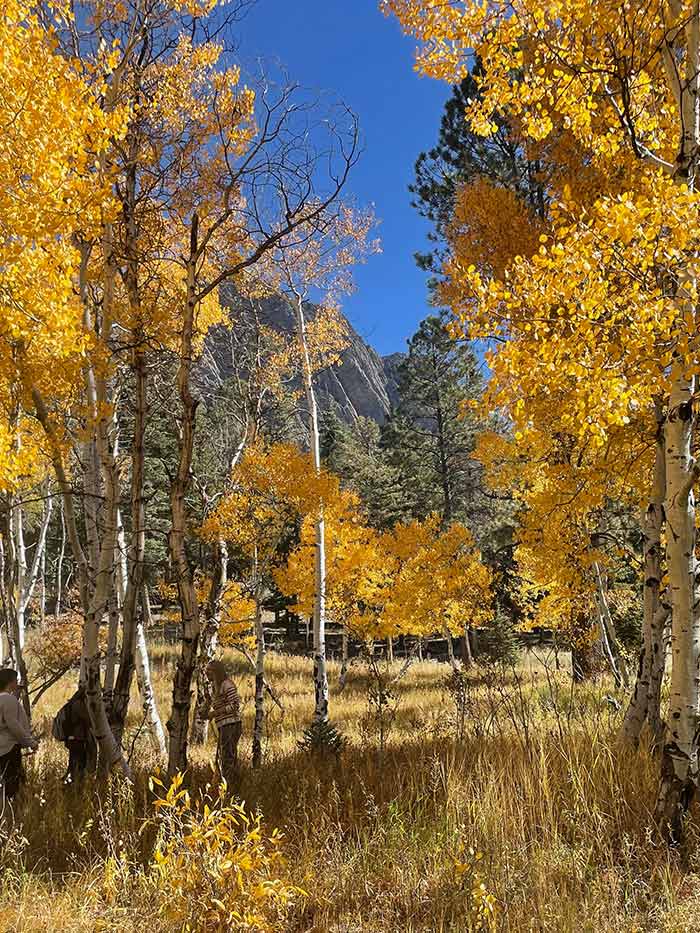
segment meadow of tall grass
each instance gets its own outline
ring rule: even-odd
[[[670,854],[655,831],[652,815],[658,764],[646,748],[634,751],[620,747],[616,739],[620,714],[609,682],[572,687],[569,674],[546,661],[522,661],[514,667],[478,666],[456,684],[446,664],[416,662],[397,680],[402,662],[372,670],[360,661],[352,667],[344,692],[332,691],[332,719],[348,741],[340,754],[312,754],[297,745],[313,709],[310,660],[272,653],[268,673],[285,710],[268,703],[264,766],[255,772],[249,766],[253,678],[242,659],[231,657],[244,699],[243,765],[235,791],[249,814],[260,817],[264,837],[279,828],[281,860],[256,863],[256,882],[277,884],[290,893],[261,914],[260,928],[298,933],[417,933],[421,931],[694,931],[700,929],[700,822],[693,812],[684,849]],[[148,784],[155,767],[135,704],[130,716],[128,746],[132,751],[133,785],[92,780],[79,787],[63,787],[65,753],[48,737],[28,766],[28,781],[12,833],[5,833],[0,858],[0,931],[109,931],[161,933],[186,928],[167,904],[197,897],[217,897],[215,880],[203,875],[190,887],[193,867],[215,874],[222,866],[188,842],[194,861],[176,853],[159,875],[154,850],[158,838],[157,787]],[[214,792],[213,745],[194,750],[187,782],[193,796]],[[154,671],[161,710],[167,715],[173,650],[155,646]],[[43,729],[73,686],[66,681],[49,690],[34,714],[37,727]],[[191,930],[255,929],[252,918],[220,927],[195,904]],[[338,670],[331,664],[330,679],[337,684]]]

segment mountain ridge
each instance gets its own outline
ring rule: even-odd
[[[405,355],[399,351],[383,357],[358,333],[345,315],[341,316],[346,325],[349,342],[347,348],[341,352],[339,364],[317,373],[315,380],[318,405],[322,412],[333,411],[346,422],[351,423],[362,417],[370,418],[380,424],[385,422],[398,401],[398,368]],[[296,327],[295,312],[289,302],[280,295],[259,300],[258,307],[262,323],[283,334],[293,334]],[[311,302],[305,302],[305,313],[312,320],[319,308]],[[216,353],[216,337],[207,338],[212,352]],[[233,307],[236,299],[222,296],[224,303]]]

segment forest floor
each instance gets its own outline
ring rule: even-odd
[[[609,698],[614,692],[606,681],[572,688],[567,671],[555,671],[552,659],[525,660],[513,669],[476,666],[461,691],[449,686],[449,666],[431,662],[415,663],[396,681],[402,662],[380,671],[386,704],[377,704],[379,681],[362,662],[352,665],[345,690],[337,692],[338,667],[331,664],[331,717],[349,742],[340,755],[313,755],[296,747],[312,709],[311,662],[302,658],[270,654],[269,677],[285,709],[267,703],[265,762],[260,771],[250,769],[253,679],[242,658],[235,661],[245,705],[241,777],[236,791],[247,807],[261,812],[265,829],[280,828],[284,863],[275,864],[275,873],[304,890],[267,929],[297,933],[405,933],[482,930],[533,931],[697,931],[700,927],[700,818],[692,814],[683,851],[669,854],[655,832],[652,816],[658,765],[647,751],[622,750],[614,739],[621,715]],[[93,933],[103,931],[163,933],[184,928],[168,914],[167,894],[139,883],[153,869],[153,794],[147,780],[154,768],[145,736],[133,742],[133,789],[88,782],[79,789],[62,787],[65,750],[48,737],[28,766],[29,782],[20,805],[19,825],[0,847],[0,931]],[[154,672],[160,708],[166,719],[174,649],[154,647]],[[34,721],[50,735],[50,718],[71,689],[67,681],[42,698]],[[201,789],[212,780],[212,744],[192,753],[191,785]],[[135,704],[129,734],[136,737],[140,716]]]

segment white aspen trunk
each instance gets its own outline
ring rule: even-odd
[[[115,554],[115,586],[118,598],[118,603],[120,610],[123,606],[127,590],[128,572],[128,566],[125,533],[120,509],[117,520],[117,546]]]
[[[462,662],[465,670],[469,669],[473,663],[473,657],[468,625],[466,625],[464,631],[461,641],[462,647]]]
[[[8,622],[8,596],[5,575],[6,571],[5,564],[5,554],[4,539],[2,534],[0,534],[0,667],[11,667],[8,651],[9,646],[6,642],[6,626]]]
[[[322,511],[316,523],[316,566],[315,570],[316,590],[313,624],[314,648],[314,671],[315,701],[314,720],[320,722],[328,720],[329,710],[329,693],[327,673],[325,630],[325,590],[326,580],[325,557],[325,522]]]
[[[21,701],[29,719],[31,714],[28,690],[28,672],[24,655],[26,606],[25,595],[28,590],[26,553],[23,529],[23,511],[21,499],[12,498],[10,507],[12,531],[11,538],[11,554],[15,580],[14,591],[10,598],[11,606],[8,634],[12,664],[18,672],[21,689]]]
[[[187,265],[187,287],[177,380],[181,406],[181,414],[178,442],[178,467],[171,486],[171,516],[170,549],[173,568],[176,572],[182,623],[180,653],[173,682],[171,714],[167,726],[170,738],[169,744],[168,773],[170,777],[187,769],[187,750],[193,674],[196,666],[199,636],[199,610],[197,596],[186,550],[187,520],[186,495],[189,488],[194,444],[196,403],[192,396],[190,382],[192,365],[194,322],[196,307],[196,266],[198,254],[198,219],[196,213],[191,221],[189,258]]]
[[[117,533],[116,537],[117,545],[115,549],[112,572],[111,587],[108,603],[108,637],[105,655],[103,693],[111,725],[117,741],[121,741],[121,734],[115,728],[114,716],[115,682],[117,663],[119,657],[118,642],[124,591],[121,563],[121,557],[124,535],[120,511],[117,509]]]
[[[47,594],[46,585],[46,552],[44,548],[42,552],[39,572],[40,586],[39,609],[40,621],[43,626],[46,616],[46,598]]]
[[[661,539],[664,522],[664,500],[666,492],[664,437],[664,419],[661,403],[656,401],[656,417],[657,425],[653,481],[649,502],[642,518],[642,528],[644,547],[644,576],[642,646],[640,652],[636,682],[621,729],[621,738],[636,747],[639,742],[645,722],[647,722],[655,741],[660,742],[663,732],[660,707],[662,682],[666,658],[666,641],[664,635],[669,613],[664,610],[662,619],[658,618],[661,606],[662,550]]]
[[[623,684],[623,677],[619,668],[616,655],[610,635],[610,630],[606,616],[607,603],[604,602],[602,578],[598,564],[594,561],[594,570],[596,577],[596,607],[598,622],[600,648],[614,679],[616,687],[620,688]]]
[[[117,512],[117,551],[114,557],[114,578],[120,609],[124,604],[129,576],[129,571],[126,547],[126,536],[124,532],[124,523],[122,520],[121,512]]]
[[[613,676],[617,688],[622,687],[622,677],[618,668],[615,656],[611,646],[607,628],[600,605],[596,599],[597,603],[596,607],[598,619],[599,643],[600,649]]]
[[[122,738],[127,716],[136,662],[135,658],[138,621],[138,600],[143,572],[143,558],[145,550],[145,535],[143,505],[143,458],[135,454],[135,448],[143,449],[143,434],[145,427],[138,415],[139,403],[137,399],[132,456],[132,525],[131,546],[128,557],[125,536],[121,514],[118,515],[117,549],[115,556],[115,574],[119,597],[118,601],[122,625],[122,638],[119,656],[119,670],[114,687],[111,715],[112,728],[118,741]]]
[[[314,677],[315,703],[314,722],[324,722],[328,720],[329,710],[329,693],[327,672],[325,630],[326,623],[325,612],[326,567],[325,546],[325,523],[322,505],[316,520],[315,535],[315,593],[313,617]],[[309,430],[310,446],[314,470],[319,474],[321,470],[320,445],[317,404],[313,384],[312,371],[307,341],[302,295],[296,294],[296,312],[298,336],[302,358],[303,378],[309,415]]]
[[[135,654],[136,678],[141,700],[143,714],[152,747],[160,762],[165,762],[167,758],[167,747],[165,733],[159,713],[154,692],[143,617],[137,621],[136,631]]]
[[[53,500],[48,491],[48,484],[46,484],[46,495],[44,502],[42,520],[32,562],[31,568],[27,571],[26,552],[22,534],[23,570],[24,584],[22,590],[20,590],[23,616],[26,616],[26,612],[35,591],[36,584],[40,577],[42,564],[46,553],[48,530],[51,522]],[[24,647],[24,639],[21,646]]]
[[[116,668],[118,653],[117,649],[120,618],[120,613],[115,582],[113,578],[111,585],[111,590],[108,600],[108,635],[105,655],[103,689],[104,700],[110,715],[113,699]]]
[[[12,605],[10,590],[12,581],[7,579],[7,570],[4,535],[0,534],[0,602],[1,606],[0,623],[0,666],[5,667],[12,667],[12,641],[10,632]],[[7,512],[7,526],[10,551],[12,548],[11,539],[12,535],[11,500]]]
[[[56,595],[54,612],[57,617],[61,614],[63,593],[63,564],[65,555],[66,539],[66,530],[63,501],[61,497],[60,504],[61,534],[61,540],[58,558],[56,568]]]
[[[655,749],[662,747],[666,726],[661,714],[661,699],[662,687],[666,670],[666,663],[671,635],[671,612],[670,597],[667,593],[662,599],[653,621],[651,634],[652,652],[651,667],[649,677],[647,712],[647,718]]]
[[[613,618],[611,613],[606,590],[606,584],[599,564],[596,560],[593,565],[596,578],[596,593],[601,627],[604,631],[608,661],[618,687],[622,685],[629,688],[629,674],[618,642]]]
[[[44,485],[45,495],[42,508],[42,521],[39,535],[36,545],[30,580],[30,588],[26,598],[28,603],[31,598],[32,592],[38,580],[40,584],[39,607],[40,621],[44,623],[46,612],[46,556],[48,531],[50,526],[53,508],[53,498],[50,493],[48,479]]]
[[[25,594],[27,587],[27,564],[23,525],[24,524],[22,503],[19,498],[15,503],[12,513],[14,529],[14,545],[16,569],[16,631],[15,636],[18,655],[17,661],[23,651],[25,643],[25,615],[26,611]]]
[[[252,764],[254,769],[259,768],[262,762],[262,750],[264,723],[265,667],[266,646],[260,595],[256,586],[255,627],[256,649],[255,676],[255,713],[252,746]]]
[[[85,672],[86,678],[86,699],[95,739],[100,749],[101,767],[109,771],[116,763],[127,776],[129,771],[118,740],[112,730],[102,692],[99,634],[102,621],[109,607],[110,599],[114,589],[115,563],[119,520],[118,497],[118,466],[109,442],[108,426],[103,418],[97,427],[98,445],[103,472],[104,504],[102,511],[103,524],[99,559],[93,595],[85,618],[84,633]]]
[[[219,540],[215,547],[215,567],[207,607],[207,614],[201,635],[196,675],[197,681],[197,696],[190,738],[191,744],[204,745],[207,739],[212,694],[210,681],[206,673],[207,666],[214,656],[218,642],[218,638],[221,621],[222,599],[227,582],[228,553],[225,541]]]
[[[686,358],[679,352],[672,361],[671,383],[665,441],[666,457],[666,549],[672,612],[671,648],[672,662],[669,714],[663,751],[657,814],[663,832],[672,844],[680,841],[684,817],[696,791],[698,775],[698,706],[700,698],[700,618],[696,601],[696,515],[694,490],[697,474],[693,455],[694,431],[695,358]],[[674,42],[682,35],[685,56],[674,58],[674,52],[666,47],[664,61],[667,66],[669,90],[676,96],[679,114],[679,150],[675,159],[674,181],[695,188],[700,140],[700,0],[692,0],[674,37]],[[681,330],[685,333],[691,321],[697,325],[697,281],[687,266],[677,274],[674,296]],[[679,64],[683,69],[683,81],[678,72]]]
[[[387,655],[389,663],[393,663],[394,659],[393,642],[393,638],[390,636],[388,636],[387,641]]]
[[[97,574],[94,595],[85,619],[84,640],[86,698],[95,739],[100,749],[100,755],[103,769],[108,770],[118,763],[124,772],[128,774],[128,767],[123,757],[121,749],[113,734],[110,726],[102,692],[99,637],[100,624],[107,607],[111,585],[113,549],[103,546]],[[105,537],[113,539],[114,531],[110,529],[111,522],[116,520],[116,510],[112,509],[111,514],[106,510],[106,518]]]
[[[697,567],[695,553],[696,538],[694,493],[695,465],[692,453],[694,379],[685,377],[683,360],[676,359],[666,427],[666,473],[667,487],[665,511],[668,529],[666,540],[669,586],[672,609],[672,632],[671,636],[672,670],[667,733],[663,751],[661,784],[657,810],[663,829],[672,841],[680,840],[683,819],[695,792],[698,769],[697,725],[700,690],[698,663],[700,656],[700,629],[695,601]]]
[[[10,665],[6,661],[5,631],[8,620],[8,598],[6,578],[5,545],[4,535],[0,533],[0,666],[5,667]],[[11,522],[8,509],[7,524],[8,532],[11,527]]]
[[[154,622],[150,600],[149,590],[147,585],[143,583],[141,593],[142,607],[144,615],[144,623],[146,628],[150,628]]]
[[[99,463],[95,440],[88,440],[83,446],[83,487],[84,491],[83,506],[83,514],[86,536],[86,552],[89,563],[89,586],[94,586],[95,576],[99,562],[100,541],[98,512],[100,499],[99,470]]]

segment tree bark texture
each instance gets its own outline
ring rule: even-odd
[[[327,671],[325,629],[326,624],[325,611],[326,570],[325,557],[325,523],[322,505],[315,523],[315,593],[313,617],[313,671],[315,696],[314,721],[327,721],[329,713],[329,693]],[[320,439],[317,405],[313,384],[312,371],[308,348],[302,296],[297,295],[296,305],[297,331],[302,356],[303,378],[309,414],[309,435],[313,466],[317,473],[321,472]]]

